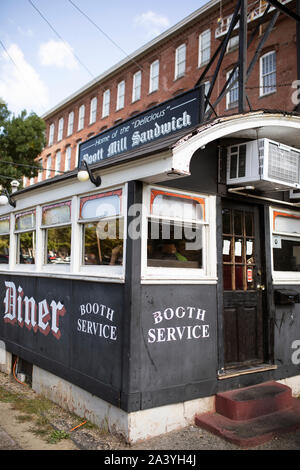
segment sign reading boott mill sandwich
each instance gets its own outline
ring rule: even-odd
[[[148,111],[135,116],[108,130],[80,144],[79,153],[79,167],[84,159],[90,165],[127,152],[139,149],[143,145],[151,143],[163,138],[188,129],[200,123],[200,101],[201,93],[199,87],[190,91],[180,95],[157,106]]]

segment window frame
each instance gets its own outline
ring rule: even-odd
[[[69,199],[61,201],[55,201],[41,206],[41,220],[39,228],[42,232],[42,252],[40,253],[41,261],[41,266],[42,272],[66,272],[70,273],[71,269],[72,259],[73,254],[72,245],[72,233],[73,229],[72,218],[72,199]],[[65,227],[71,227],[70,257],[70,263],[62,264],[51,264],[46,262],[48,251],[48,230],[55,228],[62,228]],[[63,205],[68,205],[70,208],[70,219],[69,223],[64,222],[55,224],[43,224],[43,214],[46,209],[62,206]]]
[[[59,150],[57,150],[55,157],[55,169],[54,176],[60,175],[61,165],[61,151]]]
[[[72,149],[71,145],[67,145],[65,151],[65,167],[64,171],[70,171],[71,169],[71,163],[72,153]]]
[[[159,59],[157,59],[151,63],[150,67],[149,86],[149,93],[152,93],[158,90],[159,90],[159,86],[160,68],[160,63]],[[155,67],[157,66],[157,73],[155,76],[154,73],[156,71]]]
[[[260,59],[259,73],[260,97],[262,97],[267,96],[276,92],[277,90],[277,60],[276,51],[272,50],[261,56]],[[267,74],[263,74],[263,63],[264,59],[271,56],[275,56],[275,70]],[[275,74],[275,88],[270,91],[264,92],[264,88],[270,88],[270,86],[266,87],[264,85],[264,78],[269,75],[273,75],[271,74]]]
[[[49,127],[49,131],[48,146],[52,146],[54,142],[55,125],[54,123],[51,123]]]
[[[102,118],[108,117],[110,113],[110,102],[111,96],[110,89],[106,89],[103,93],[103,95],[102,100],[103,98],[102,107]]]
[[[65,118],[61,117],[58,122],[58,127],[57,142],[60,142],[63,138],[64,119]]]
[[[12,254],[11,240],[12,242],[11,235],[11,230],[12,224],[11,215],[9,214],[7,215],[1,215],[0,220],[0,221],[4,220],[8,220],[9,225],[8,230],[7,232],[4,232],[0,234],[0,238],[1,236],[5,236],[8,237],[9,241],[8,252],[9,252],[8,259],[8,263],[0,263],[0,270],[2,271],[6,271],[10,270],[10,266],[12,262],[11,257],[13,253]]]
[[[141,70],[139,70],[133,75],[133,79],[132,98],[132,103],[133,103],[140,100],[141,98],[142,79],[142,74]]]
[[[73,134],[74,126],[74,111],[71,111],[68,116],[68,123],[67,136],[71,136]]]
[[[238,106],[238,102],[239,96],[238,98],[239,86],[238,81],[237,79],[236,85],[234,85],[232,89],[228,92],[226,94],[226,109],[229,110],[234,108]],[[232,102],[230,100],[231,93],[237,90],[237,100]],[[226,77],[226,82],[233,70],[232,68],[231,70],[227,72]],[[231,80],[233,80],[235,79],[235,75],[238,74],[238,69],[236,69],[236,71],[233,76]],[[228,85],[230,85],[231,82],[230,81]]]
[[[187,56],[186,58],[187,48],[186,43],[182,43],[181,45],[176,48],[175,55],[175,80],[179,79],[185,76],[186,70],[186,62]],[[183,48],[184,50],[184,60],[179,61],[180,52]],[[179,67],[183,62],[184,64],[184,71],[180,73],[179,72]]]
[[[79,107],[78,114],[78,131],[82,130],[84,129],[85,113],[85,105],[83,104]]]
[[[97,105],[98,103],[97,96],[94,96],[90,101],[90,117],[89,124],[93,124],[96,122],[97,114]]]
[[[111,188],[107,188],[104,190],[78,196],[78,212],[77,223],[80,232],[79,241],[80,239],[79,248],[80,257],[79,262],[79,269],[80,273],[90,276],[94,276],[106,278],[112,278],[124,280],[125,276],[126,260],[126,242],[127,212],[125,209],[127,206],[127,185],[123,186],[119,186]],[[103,197],[114,194],[118,194],[120,197],[120,214],[115,218],[123,219],[124,223],[123,244],[123,260],[122,265],[85,265],[82,260],[84,255],[84,228],[86,224],[98,222],[101,220],[108,220],[113,217],[95,218],[81,218],[81,213],[84,202],[90,199],[94,199]]]
[[[36,208],[32,208],[15,214],[14,221],[14,227],[15,245],[16,247],[14,265],[19,269],[34,271],[36,270],[36,265],[37,259],[36,261],[37,249],[37,212]],[[31,232],[35,232],[35,254],[34,258],[36,262],[32,264],[20,263],[20,239],[19,235],[24,233],[28,233]],[[16,226],[18,218],[30,214],[35,214],[35,223],[34,227],[30,228],[22,229],[17,229]]]
[[[117,86],[117,96],[116,107],[116,111],[123,109],[125,106],[125,80],[123,80],[119,82]]]
[[[269,211],[270,223],[270,240],[271,270],[272,274],[273,284],[300,284],[300,271],[275,271],[274,267],[273,246],[273,235],[284,236],[300,241],[300,229],[298,233],[284,232],[275,229],[275,219],[278,215],[287,217],[288,218],[295,218],[299,219],[299,225],[300,223],[300,213],[286,208],[270,207]]]
[[[209,284],[214,284],[217,282],[216,263],[216,197],[212,195],[202,194],[163,187],[145,184],[143,192],[142,236],[141,271],[141,282],[146,284],[157,283],[167,283],[171,284],[184,283]],[[152,217],[161,220],[169,220],[196,224],[203,227],[202,235],[203,237],[203,264],[202,268],[187,268],[151,267],[147,266],[147,260],[148,220],[151,218],[151,197],[152,191],[172,196],[197,200],[202,200],[204,205],[204,220],[199,221],[180,218],[158,216],[160,217]]]
[[[208,63],[210,59],[211,55],[211,31],[210,29],[206,29],[206,30],[199,34],[199,45],[198,62],[198,66],[199,68]],[[203,56],[204,54],[208,49],[209,51],[209,55],[208,59],[203,60]],[[208,43],[208,47],[204,41],[205,41],[205,39],[207,35],[209,39],[207,41]]]

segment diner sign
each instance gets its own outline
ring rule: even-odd
[[[199,124],[200,116],[200,89],[196,88],[163,103],[143,113],[139,114],[100,134],[80,144],[79,149],[79,167],[84,159],[90,165],[121,154],[135,150],[146,144],[149,144],[163,138],[188,129]]]

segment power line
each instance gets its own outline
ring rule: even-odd
[[[93,74],[74,52],[70,46],[62,37],[56,30],[52,25],[31,0],[27,0],[31,5],[38,13],[56,35],[64,44],[76,59],[79,64],[87,71],[92,78],[94,78]]]
[[[31,89],[32,92],[33,90],[27,81],[25,80],[24,75],[12,57],[5,46],[1,40],[0,39],[0,43],[2,47],[15,67],[18,72],[19,72],[21,79],[26,87],[27,88]],[[41,107],[45,110],[46,109],[40,102]]]
[[[68,173],[68,172],[60,170],[50,169],[45,168],[31,165],[18,163],[14,162],[4,161],[5,160],[0,160],[0,165],[1,163],[14,165],[24,167],[40,170],[38,171],[49,171],[53,172],[54,171],[58,173],[62,173],[63,174]],[[14,179],[13,177],[12,179]]]
[[[129,55],[126,51],[113,40],[101,27],[97,24],[84,12],[71,0],[68,0],[70,4],[80,12],[85,18],[113,44],[128,57]],[[134,59],[130,59],[130,61],[134,63],[140,70],[144,71],[143,67],[137,63]]]

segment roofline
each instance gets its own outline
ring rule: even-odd
[[[92,88],[98,83],[102,81],[123,67],[129,62],[135,59],[139,56],[155,47],[159,43],[186,26],[189,23],[212,8],[219,4],[219,0],[210,0],[210,1],[161,34],[138,49],[98,76],[85,85],[52,108],[40,117],[44,119],[48,118],[69,103]]]

